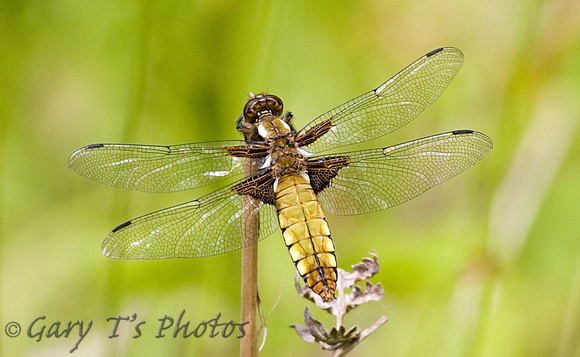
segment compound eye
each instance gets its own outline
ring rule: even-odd
[[[266,97],[267,101],[267,105],[271,112],[275,117],[278,117],[282,115],[283,109],[283,103],[281,99],[278,96],[274,95],[267,95]]]
[[[259,101],[258,95],[251,98],[248,101],[244,107],[243,112],[243,116],[246,122],[249,123],[255,123],[257,117]]]
[[[259,120],[263,115],[269,114],[278,117],[282,114],[283,109],[283,105],[282,100],[278,97],[274,95],[266,94],[258,94],[251,97],[248,101],[244,107],[243,111],[243,115],[246,122],[252,124]]]

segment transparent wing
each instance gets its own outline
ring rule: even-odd
[[[492,141],[484,134],[468,130],[457,130],[428,137],[385,148],[360,151],[344,154],[350,157],[348,164],[342,168],[329,184],[317,197],[326,212],[339,215],[352,215],[372,212],[395,206],[411,199],[458,174],[485,157],[492,149]],[[318,159],[314,156],[311,160]]]
[[[244,141],[222,141],[169,146],[136,145],[124,144],[96,144],[83,147],[72,154],[67,165],[76,173],[91,179],[111,186],[149,192],[171,192],[198,187],[221,180],[228,176],[242,173],[242,158],[230,156],[225,147],[237,145],[245,145]]]
[[[399,128],[411,121],[433,102],[446,88],[461,67],[463,60],[463,53],[457,48],[440,48],[429,53],[420,58],[377,88],[345,103],[316,118],[299,132],[303,133],[325,122],[330,121],[332,126],[330,131],[314,142],[308,145],[308,150],[319,152],[342,146],[348,145],[369,140],[382,136]]]
[[[247,220],[243,225],[244,213],[251,214],[259,211],[259,240],[268,237],[278,228],[277,214],[274,206],[261,203],[246,196],[235,194],[232,190],[232,184],[196,200],[152,213],[124,223],[113,230],[105,239],[102,246],[102,251],[105,256],[118,259],[155,259],[178,258],[196,258],[216,255],[236,250],[248,245],[256,243],[255,241],[242,241],[242,229],[256,229],[256,227],[247,227],[253,220]]]

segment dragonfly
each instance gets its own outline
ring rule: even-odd
[[[122,223],[107,235],[102,245],[102,253],[107,257],[117,259],[199,258],[230,252],[252,244],[269,236],[280,227],[285,244],[297,271],[307,286],[326,302],[334,300],[337,280],[337,259],[325,213],[337,215],[357,215],[386,209],[407,201],[458,174],[482,159],[492,150],[492,141],[486,134],[471,130],[454,130],[392,146],[333,154],[319,154],[341,147],[360,143],[383,136],[407,124],[421,113],[445,90],[464,62],[460,49],[445,47],[429,52],[376,88],[342,104],[315,118],[299,131],[294,129],[292,112],[284,112],[282,99],[272,94],[251,94],[235,126],[244,136],[244,140],[217,141],[166,146],[123,144],[92,144],[79,149],[70,156],[68,165],[75,173],[110,186],[149,192],[172,192],[190,189],[214,183],[229,177],[242,176],[245,167],[255,167],[235,182],[192,201],[167,208]],[[242,233],[249,223],[257,233],[255,237],[245,237]],[[252,222],[248,216],[259,217]]]

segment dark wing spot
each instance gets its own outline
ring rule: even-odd
[[[440,48],[433,50],[426,54],[426,57],[430,57],[442,51],[443,49],[444,48]]]
[[[126,221],[128,222],[125,222],[121,224],[112,230],[112,233],[116,232],[130,225],[131,223],[131,221]]]
[[[455,135],[469,134],[475,132],[472,130],[456,130],[451,133]]]
[[[93,144],[85,146],[85,149],[90,150],[88,149],[93,149],[100,148],[104,146],[104,144]]]

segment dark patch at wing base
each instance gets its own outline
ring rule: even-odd
[[[295,141],[301,146],[306,146],[314,142],[321,137],[330,131],[334,125],[332,122],[332,117],[324,121],[307,130],[304,134],[300,135]]]
[[[273,186],[275,180],[272,171],[266,169],[266,171],[258,174],[232,187],[232,190],[239,195],[248,195],[267,204],[275,205],[275,194]]]
[[[251,146],[232,146],[224,147],[228,154],[235,157],[258,157],[267,156],[269,147],[264,145],[255,147]]]
[[[332,179],[338,174],[340,170],[348,165],[350,160],[349,156],[331,156],[329,157],[320,157],[307,162],[306,165],[307,172],[310,178],[310,183],[315,193],[317,194],[323,191],[330,183]]]

